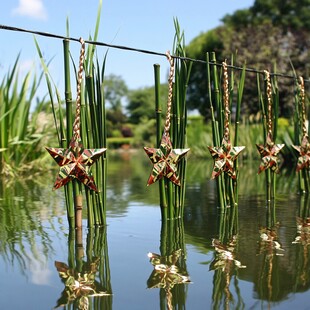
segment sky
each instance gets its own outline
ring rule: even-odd
[[[118,45],[149,50],[164,53],[172,48],[175,31],[173,19],[177,18],[181,28],[184,32],[186,45],[201,33],[220,26],[222,17],[239,9],[248,8],[253,5],[254,0],[193,0],[189,1],[177,0],[102,0],[101,20],[98,41]],[[66,36],[66,20],[69,19],[70,37],[88,39],[94,32],[99,0],[14,0],[6,1],[2,0],[0,14],[0,25],[13,26],[31,30],[47,32]],[[109,49],[107,59],[105,75],[114,74],[122,77],[129,89],[136,89],[154,85],[153,64],[157,63],[161,65],[161,79],[163,83],[167,77],[169,63],[165,57],[155,56],[117,49]],[[0,29],[0,81],[1,81],[20,53],[20,75],[34,67],[36,72],[40,72],[39,58],[35,46],[32,34],[11,31]],[[63,58],[62,41],[58,39],[53,39],[40,36],[36,36],[46,61],[52,60],[50,67],[50,72],[58,88],[63,90]],[[73,57],[78,61],[80,44],[73,41],[70,46]],[[104,47],[97,47],[98,56],[101,60],[108,49]],[[48,93],[43,87],[43,92]]]

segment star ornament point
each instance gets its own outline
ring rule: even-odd
[[[266,144],[264,145],[256,144],[258,150],[261,156],[261,163],[259,167],[258,174],[265,170],[270,169],[276,173],[280,172],[279,171],[279,160],[277,156],[281,150],[285,145],[286,144],[275,144],[272,140],[270,136],[271,135],[268,135],[266,140]]]
[[[309,169],[310,167],[310,146],[309,137],[305,135],[302,139],[302,142],[300,146],[292,145],[293,148],[298,151],[299,155],[297,162],[296,171],[297,172],[304,169]]]
[[[217,147],[215,146],[213,147],[209,146],[208,148],[212,157],[214,160],[214,165],[211,178],[214,179],[220,175],[223,172],[227,173],[232,179],[236,179],[236,172],[234,168],[234,162],[242,151],[244,150],[245,146],[238,146],[232,147],[230,140],[224,137],[221,146]]]
[[[106,148],[94,149],[84,149],[82,144],[78,142],[73,139],[71,139],[68,149],[60,148],[56,148],[46,147],[46,149],[60,167],[56,180],[54,184],[53,191],[69,183],[72,179],[76,179],[92,190],[98,192],[98,190],[95,184],[93,176],[91,175],[90,168],[103,154],[106,150]]]
[[[153,168],[147,183],[147,187],[148,186],[165,177],[175,184],[181,187],[181,183],[177,171],[177,166],[179,162],[187,153],[191,149],[173,149],[169,135],[163,134],[160,144],[160,148],[154,148],[144,147],[145,152],[153,164]]]

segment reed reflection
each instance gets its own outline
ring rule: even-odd
[[[294,287],[295,291],[304,291],[309,289],[310,285],[310,251],[309,247],[310,243],[310,215],[309,194],[301,196],[300,204],[296,221],[297,231],[295,239],[292,243],[296,245],[296,275]]]
[[[238,206],[235,205],[229,208],[225,208],[219,215],[219,226],[218,239],[213,239],[212,244],[215,250],[214,254],[214,258],[209,267],[210,270],[214,270],[213,282],[212,305],[213,309],[228,309],[232,306],[237,309],[242,308],[244,303],[241,296],[238,281],[238,270],[241,268],[247,268],[237,259],[238,253]],[[236,293],[235,297],[231,291],[231,285],[233,285]]]
[[[150,253],[148,255],[150,261],[154,268],[150,276],[147,281],[147,288],[160,288],[160,309],[166,309],[170,310],[175,309],[185,309],[187,290],[186,284],[190,283],[190,278],[187,270],[183,223],[182,219],[162,221],[160,241],[160,254]]]
[[[87,230],[86,247],[84,249],[83,240],[83,236],[82,229],[70,230],[68,238],[68,262],[63,262],[55,261],[55,266],[65,287],[56,303],[55,308],[62,307],[65,309],[112,309],[112,289],[111,285],[107,241],[106,232],[106,228],[95,228]]]

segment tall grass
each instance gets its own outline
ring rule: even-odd
[[[39,115],[44,105],[44,97],[42,100],[36,99],[37,90],[40,84],[41,77],[38,79],[32,71],[28,71],[24,77],[20,78],[19,65],[19,55],[13,66],[3,78],[0,84],[0,172],[4,175],[9,176],[13,176],[22,171],[36,171],[40,166],[39,161],[43,158],[42,142],[45,137],[48,129],[42,125],[38,130]],[[36,100],[36,108],[35,112],[31,113],[31,108],[34,104]]]
[[[184,149],[187,142],[186,135],[187,121],[186,94],[192,63],[178,58],[179,57],[186,57],[184,32],[181,32],[177,19],[174,20],[175,34],[173,49],[174,61],[175,71],[172,100],[171,113],[170,134],[173,149]],[[174,184],[167,178],[159,180],[159,189],[162,220],[179,218],[183,217],[185,196],[186,176],[186,159],[182,158],[178,164],[178,173],[181,183],[181,187]],[[157,124],[157,144],[160,144],[162,129],[161,123],[162,119],[161,115],[162,109],[161,103],[159,101],[159,89],[160,85],[159,70],[159,65],[154,65],[155,81],[155,105]]]
[[[85,148],[106,148],[106,126],[105,105],[103,88],[106,54],[101,65],[98,59],[94,60],[95,46],[89,45],[86,53],[86,57],[84,62],[85,78],[82,82],[81,89],[81,140]],[[80,208],[82,203],[81,196],[84,190],[87,209],[87,222],[89,227],[105,225],[106,181],[106,155],[104,154],[92,167],[92,171],[99,193],[90,190],[74,180],[65,185],[65,190],[67,213],[70,228],[78,225],[76,221],[77,214],[76,210]],[[72,59],[68,40],[63,40],[64,64],[65,96],[65,117],[63,114],[63,101],[49,73],[48,67],[43,58],[37,41],[35,41],[44,71],[53,112],[56,131],[60,148],[67,148],[73,133],[72,127],[74,116],[74,102],[72,101],[71,72],[72,68],[74,70],[77,84],[77,67]],[[99,2],[95,33],[93,40],[97,40],[102,1]],[[56,95],[56,102],[54,98],[54,91]]]
[[[267,137],[270,136],[274,145],[277,138],[278,130],[279,108],[279,91],[276,78],[271,79],[268,71],[265,71],[264,78],[264,85],[262,90],[260,79],[260,75],[257,74],[257,79],[258,95],[262,113],[263,137],[265,147],[267,144]],[[276,175],[278,169],[274,169],[270,167],[270,168],[265,169],[266,183],[266,198],[268,202],[274,199],[276,194]]]
[[[223,98],[222,89],[220,86],[224,78],[218,68],[216,62],[216,56],[214,52],[211,55],[207,54],[207,79],[208,83],[207,88],[209,96],[209,106],[211,113],[212,135],[212,145],[217,147],[221,145],[227,125],[227,120],[225,116],[225,103]],[[234,134],[233,145],[239,145],[239,136],[240,114],[245,77],[245,70],[243,70],[237,82],[232,71],[229,81],[229,88],[228,92],[229,98],[229,111],[236,110],[234,125]],[[237,188],[238,172],[238,163],[236,159],[234,162],[234,168],[237,175],[235,180],[232,180],[226,173],[222,173],[216,178],[218,203],[222,210],[228,206],[237,204],[238,194]],[[237,84],[236,103],[233,104],[235,82]],[[231,125],[232,116],[230,112],[228,122]],[[233,65],[233,59],[231,64]]]

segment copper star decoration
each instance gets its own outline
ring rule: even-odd
[[[267,135],[266,143],[267,144],[263,145],[256,144],[258,150],[261,156],[261,163],[259,167],[258,174],[259,174],[263,171],[270,168],[273,171],[277,173],[279,172],[279,168],[278,166],[279,160],[277,156],[280,151],[285,145],[286,144],[276,144],[273,142],[270,134]]]
[[[180,265],[179,259],[182,253],[181,249],[175,251],[171,254],[167,256],[161,256],[155,253],[148,253],[148,256],[152,265],[154,266],[154,270],[147,281],[148,288],[159,288],[172,289],[175,285],[184,283],[186,284],[191,283],[190,278],[185,268],[177,265]]]
[[[299,155],[297,163],[296,172],[298,172],[303,169],[309,169],[310,167],[310,145],[309,138],[307,135],[303,136],[303,137],[301,145],[299,146],[292,145],[292,147],[298,151],[299,153]]]
[[[220,175],[223,172],[227,173],[232,179],[236,179],[236,171],[235,171],[233,162],[235,161],[240,153],[245,147],[246,146],[240,146],[232,147],[230,140],[224,137],[222,141],[222,145],[219,147],[208,147],[210,153],[214,160],[214,166],[211,178],[214,179]]]
[[[72,138],[69,145],[69,149],[57,148],[52,148],[46,147],[46,149],[54,159],[60,167],[60,169],[53,188],[55,190],[63,186],[69,182],[73,179],[77,179],[92,190],[99,192],[95,184],[94,179],[90,172],[90,168],[103,154],[106,150],[106,148],[96,149],[84,149],[81,143]]]
[[[179,177],[177,173],[177,165],[180,160],[185,156],[189,149],[173,149],[172,146],[169,135],[168,133],[164,133],[161,140],[160,146],[158,149],[154,148],[144,147],[146,153],[150,159],[153,164],[153,169],[147,183],[148,186],[156,182],[156,181],[165,177],[171,181],[175,184],[179,186],[181,185]]]

